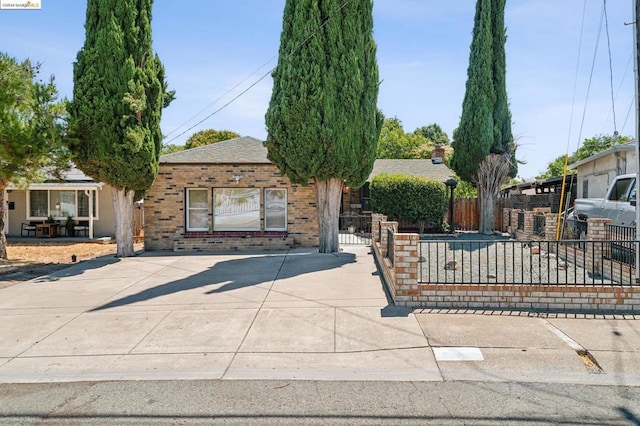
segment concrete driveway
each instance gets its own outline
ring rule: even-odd
[[[633,319],[570,317],[552,318],[510,313],[413,312],[390,306],[368,247],[348,246],[340,254],[318,254],[312,250],[214,255],[183,255],[149,253],[126,259],[108,257],[80,263],[57,273],[0,290],[0,383],[161,379],[293,379],[419,381],[466,380],[553,382],[640,385],[640,321]]]

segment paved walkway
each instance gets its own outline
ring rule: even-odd
[[[424,381],[460,380],[549,382],[640,386],[640,317],[600,318],[538,317],[526,314],[411,311],[390,306],[368,247],[347,247],[339,254],[319,254],[309,250],[247,254],[199,255],[148,254],[123,260],[107,257],[80,263],[50,276],[0,289],[0,383],[160,379],[289,379]]]

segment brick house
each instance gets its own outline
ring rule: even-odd
[[[148,190],[144,202],[145,234],[145,250],[199,251],[285,249],[296,247],[316,247],[319,243],[315,186],[312,181],[306,186],[291,184],[267,158],[267,150],[263,142],[251,137],[243,137],[162,156],[158,175],[152,187]],[[376,160],[372,173],[362,188],[343,188],[342,215],[360,214],[370,217],[369,200],[369,181],[379,173],[398,173],[432,178],[444,181],[455,174],[439,160],[445,153],[434,150],[435,160]]]
[[[291,184],[267,158],[267,150],[262,141],[248,136],[161,156],[159,173],[152,187],[147,191],[144,202],[145,230],[145,250],[195,251],[285,249],[295,247],[313,247],[319,244],[317,219],[315,186],[312,182],[307,186]]]

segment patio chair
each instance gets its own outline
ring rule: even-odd
[[[79,221],[74,227],[74,232],[76,236],[80,236],[81,231],[83,233],[85,237],[88,237],[89,223],[88,221]]]
[[[23,238],[26,231],[27,235],[25,236],[29,237],[31,232],[35,238],[36,233],[36,223],[34,222],[31,222],[27,223],[22,223],[21,230],[21,235]]]

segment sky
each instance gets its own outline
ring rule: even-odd
[[[529,180],[545,170],[548,163],[557,157],[575,151],[584,139],[617,131],[622,135],[635,137],[633,33],[632,0],[507,0],[505,19],[507,30],[507,87],[513,123],[512,129],[518,145],[519,178]],[[154,49],[164,64],[169,87],[176,92],[176,100],[164,110],[161,124],[166,143],[182,145],[193,132],[207,129],[231,130],[242,135],[266,140],[267,132],[264,119],[272,89],[271,69],[276,66],[285,0],[202,0],[178,1],[160,0],[154,2],[152,24]],[[475,0],[374,0],[374,35],[381,83],[377,105],[387,117],[398,117],[408,133],[421,126],[437,122],[450,137],[459,122],[465,90],[475,4]],[[84,42],[86,2],[77,0],[40,0],[40,10],[0,10],[0,50],[19,60],[29,59],[42,63],[41,76],[54,76],[61,97],[73,98],[73,63]]]

